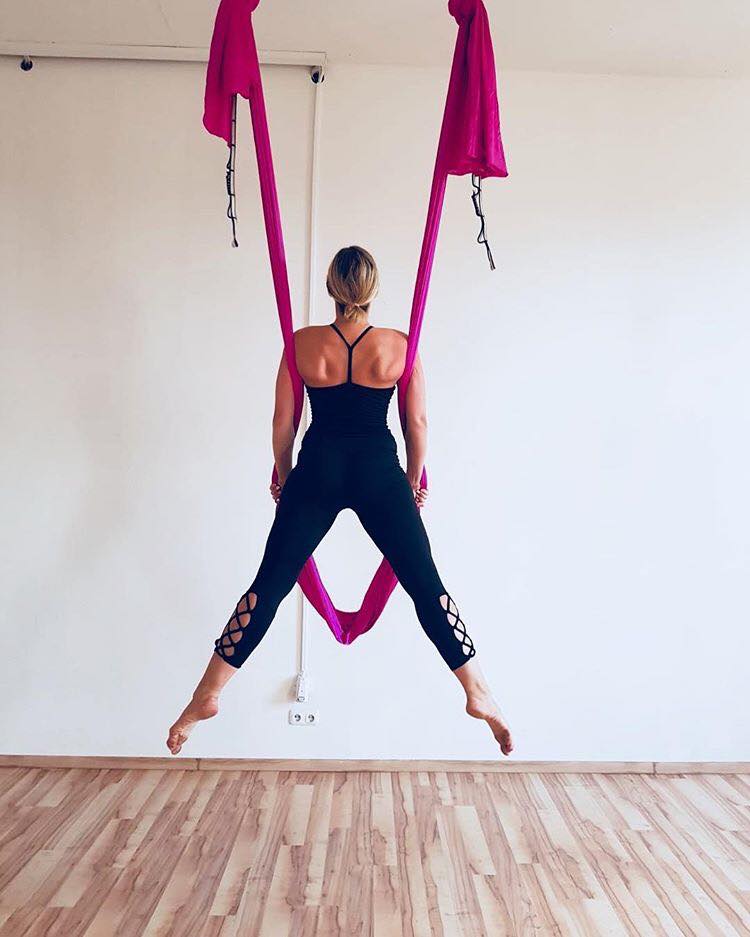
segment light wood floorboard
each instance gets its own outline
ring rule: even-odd
[[[691,935],[725,937],[750,935],[750,777],[730,774],[677,775],[566,773],[503,774],[481,771],[337,771],[51,768],[18,766],[0,768],[0,937],[368,937],[491,937],[636,935]]]

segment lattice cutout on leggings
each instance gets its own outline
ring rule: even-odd
[[[241,640],[244,630],[250,622],[252,612],[257,604],[257,597],[255,593],[249,592],[242,596],[219,638],[215,640],[215,647],[220,656],[228,658],[233,656],[236,644]]]
[[[454,635],[461,644],[464,655],[468,658],[473,657],[476,652],[472,640],[468,634],[465,625],[461,619],[457,607],[450,596],[446,593],[440,597],[440,604],[445,612],[449,623],[453,630]]]

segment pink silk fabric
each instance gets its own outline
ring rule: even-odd
[[[414,367],[424,315],[448,175],[508,176],[501,138],[494,57],[487,14],[482,0],[450,0],[448,7],[459,26],[436,158],[426,221],[412,303],[405,369],[398,383],[398,403],[402,428],[406,429],[406,392]],[[295,428],[300,422],[304,401],[304,385],[297,369],[293,334],[294,330],[281,221],[263,91],[251,15],[260,0],[221,0],[217,13],[208,64],[203,122],[207,130],[230,143],[233,99],[237,93],[249,100],[269,255],[286,360],[293,384]],[[304,594],[327,623],[339,643],[348,644],[375,624],[399,580],[384,557],[367,589],[361,607],[354,612],[337,609],[323,583],[313,556],[309,558],[298,579]],[[426,488],[427,474],[423,472],[422,485]]]

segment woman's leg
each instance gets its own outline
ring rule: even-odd
[[[304,564],[330,528],[339,508],[321,499],[312,479],[295,469],[287,479],[266,545],[263,558],[255,579],[240,599],[221,635],[216,639],[210,661],[187,706],[170,730],[167,744],[174,755],[178,753],[195,724],[216,714],[221,690],[255,649],[266,633],[282,600],[292,589]]]
[[[215,641],[215,654],[237,670],[256,648],[268,630],[280,603],[292,589],[304,564],[331,527],[338,512],[338,506],[321,496],[307,477],[293,472],[286,483],[256,577],[239,600],[222,633]]]
[[[412,599],[421,625],[449,668],[454,671],[472,658],[476,652],[456,603],[443,584],[432,557],[429,540],[412,492],[405,475],[398,465],[392,464],[378,473],[377,479],[366,479],[354,508],[366,531],[391,564],[400,582]]]
[[[509,754],[512,749],[510,732],[502,717],[475,657],[476,651],[454,600],[443,585],[432,557],[429,540],[407,479],[400,467],[395,466],[380,475],[376,484],[364,488],[355,509],[366,531],[390,563],[404,588],[413,600],[418,618],[426,634],[463,687],[466,694],[466,709],[470,715],[487,721],[504,754]]]

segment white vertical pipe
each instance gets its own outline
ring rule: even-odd
[[[319,170],[323,80],[325,75],[323,65],[316,69],[319,76],[318,80],[314,85],[312,147],[310,181],[310,198],[308,240],[308,275],[307,298],[304,320],[305,326],[315,322],[315,305],[317,269],[317,227]],[[301,589],[297,586],[298,618],[298,661],[297,698],[301,701],[307,697],[308,659],[308,607]],[[300,430],[302,434],[307,429],[309,418],[307,402],[304,407]]]

